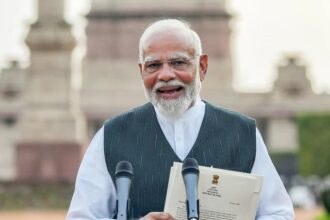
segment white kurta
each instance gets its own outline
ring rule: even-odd
[[[111,219],[108,216],[112,216],[115,210],[116,200],[116,192],[114,184],[109,175],[106,165],[104,153],[104,126],[97,133],[90,144],[81,163],[76,180],[75,190],[67,216],[68,220],[96,219],[103,220]],[[292,203],[275,168],[268,154],[266,147],[258,130],[256,130],[256,155],[254,164],[251,173],[263,176],[264,180],[260,195],[260,199],[256,219],[261,220],[294,220],[294,213]],[[172,118],[164,116],[156,109],[157,118],[161,128],[168,142],[178,156],[182,160],[186,157],[196,141],[205,113],[205,104],[198,98],[194,106],[188,110],[178,118]]]

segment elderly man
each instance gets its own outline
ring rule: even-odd
[[[255,125],[255,121],[243,115],[214,106],[201,100],[199,95],[201,87],[201,83],[205,77],[208,66],[208,56],[202,53],[201,43],[199,37],[190,27],[187,23],[174,19],[166,19],[155,22],[146,29],[140,39],[139,50],[139,69],[144,85],[146,95],[150,102],[107,121],[94,137],[82,161],[77,177],[75,190],[68,214],[66,219],[111,219],[115,216],[116,192],[113,181],[115,167],[118,161],[125,160],[130,161],[134,168],[135,177],[131,193],[131,204],[134,218],[151,219],[174,219],[170,214],[162,212],[164,205],[170,168],[174,161],[181,161],[188,157],[195,157],[201,166],[209,166],[256,174],[264,176],[264,181],[257,213],[257,220],[289,220],[294,218],[292,204],[278,175],[270,159],[263,141]]]

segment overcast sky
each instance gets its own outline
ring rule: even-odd
[[[280,62],[284,55],[291,54],[298,54],[308,66],[308,72],[309,76],[313,82],[313,87],[317,92],[328,91],[330,94],[330,0],[227,0],[227,4],[230,11],[235,15],[232,23],[233,31],[232,39],[233,57],[235,65],[235,86],[243,90],[256,90],[260,91],[269,90],[276,75],[276,67]],[[0,0],[0,69],[4,67],[10,59],[18,59],[26,64],[28,59],[28,51],[24,43],[24,39],[28,29],[25,27],[35,19],[35,8],[34,0]],[[90,0],[68,0],[68,7],[67,18],[72,22],[77,22],[80,15],[87,11]]]

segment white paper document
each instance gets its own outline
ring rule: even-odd
[[[198,195],[200,206],[200,220],[251,220],[255,219],[256,212],[258,205],[259,195],[262,185],[262,177],[250,174],[226,170],[199,166],[200,174],[199,173]],[[181,174],[182,164],[175,162],[171,169],[166,198],[164,211],[170,213],[177,220],[186,220],[186,197],[183,179]]]

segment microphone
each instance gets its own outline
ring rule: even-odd
[[[186,192],[186,203],[187,219],[190,220],[198,220],[199,218],[199,208],[198,191],[199,169],[197,161],[193,158],[188,158],[183,161],[182,170],[182,174],[185,186]]]
[[[127,161],[119,161],[116,166],[115,177],[115,181],[117,192],[117,220],[127,220],[127,216],[129,211],[130,201],[129,196],[131,184],[131,180],[133,176],[133,169],[131,163]]]

